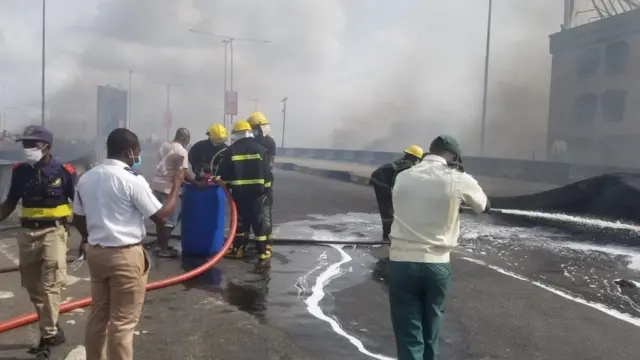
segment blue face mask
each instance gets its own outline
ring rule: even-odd
[[[142,158],[141,154],[134,158],[134,162],[131,167],[134,171],[135,170],[139,169],[142,163]]]

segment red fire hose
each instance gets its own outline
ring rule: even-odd
[[[237,222],[237,209],[230,193],[225,186],[221,183],[230,209],[230,231],[221,250],[204,264],[188,272],[167,279],[154,282],[147,285],[145,290],[149,291],[174,285],[189,280],[202,274],[219,262],[233,242],[236,230]],[[0,334],[4,332],[30,324],[37,321],[38,317],[36,313],[28,313],[6,321],[0,322]],[[63,304],[60,307],[59,313],[65,313],[72,310],[85,307],[91,305],[91,297],[85,298]]]

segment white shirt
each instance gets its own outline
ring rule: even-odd
[[[105,159],[103,163],[85,173],[79,180],[76,189],[76,196],[73,205],[73,213],[86,217],[89,237],[88,242],[92,245],[99,245],[105,247],[118,247],[140,243],[146,235],[144,220],[157,212],[163,206],[153,194],[151,189],[144,177],[132,173],[125,169],[128,165],[120,161],[112,159]]]
[[[426,263],[447,263],[450,259],[450,252],[458,243],[460,227],[459,209],[462,204],[468,205],[476,212],[484,211],[488,202],[487,196],[472,175],[460,172],[448,166],[444,158],[434,155],[428,155],[422,162],[411,168],[402,172],[397,176],[392,195],[394,210],[394,220],[391,230],[390,260]]]
[[[178,155],[183,157],[182,165],[180,169],[188,169],[189,165],[188,160],[188,152],[181,144],[172,141],[170,142],[164,142],[158,152],[158,162],[155,174],[151,182],[151,188],[156,191],[163,192],[161,193],[169,194],[173,185],[173,180],[176,169],[174,166],[174,156]]]

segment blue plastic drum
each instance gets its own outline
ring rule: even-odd
[[[220,251],[224,243],[225,221],[225,196],[224,191],[219,185],[211,185],[204,189],[199,189],[190,184],[185,184],[183,188],[182,201],[181,227],[182,249],[183,255],[192,256],[208,257]]]

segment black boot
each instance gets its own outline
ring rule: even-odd
[[[57,324],[57,332],[55,336],[49,338],[45,338],[41,337],[38,344],[32,347],[28,351],[28,353],[33,354],[38,354],[38,357],[46,348],[46,352],[50,353],[50,348],[64,344],[66,342],[66,338],[64,332],[61,327]],[[47,360],[47,357],[42,358]]]

